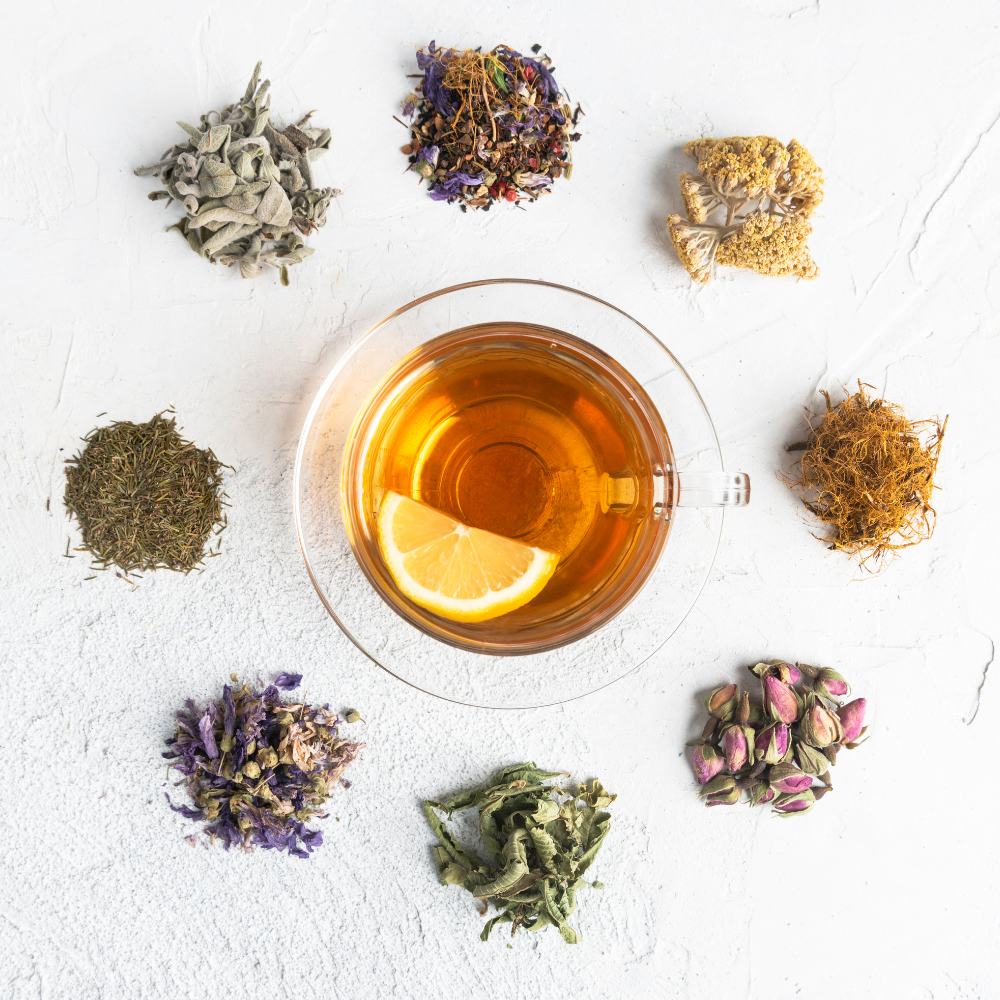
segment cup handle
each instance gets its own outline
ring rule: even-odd
[[[679,472],[678,477],[678,493],[677,506],[685,507],[743,506],[749,504],[750,494],[750,480],[748,475],[743,473],[711,472]]]

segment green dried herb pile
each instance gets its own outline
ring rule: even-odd
[[[868,395],[865,384],[858,383],[859,391],[834,406],[825,391],[826,412],[804,442],[788,446],[788,452],[803,452],[791,475],[784,475],[785,483],[802,494],[804,504],[828,529],[823,539],[829,547],[859,558],[861,567],[877,570],[886,556],[930,538],[933,534],[937,514],[931,504],[935,474],[948,418],[908,421],[901,407]]]
[[[331,130],[307,127],[312,112],[278,132],[270,123],[269,79],[257,86],[262,63],[258,62],[242,100],[201,115],[199,128],[181,121],[177,123],[191,138],[167,150],[156,164],[136,168],[135,174],[161,176],[167,189],[149,193],[150,200],[180,201],[188,215],[170,228],[181,233],[195,252],[214,263],[239,266],[243,278],[259,277],[265,265],[280,269],[281,284],[288,285],[288,269],[315,251],[304,245],[303,237],[325,224],[327,207],[340,190],[314,187],[311,161],[330,146]]]
[[[606,810],[615,799],[597,780],[566,790],[542,782],[568,775],[564,772],[545,772],[529,762],[499,770],[486,784],[456,796],[447,802],[425,801],[424,812],[441,845],[433,848],[442,884],[462,886],[480,901],[493,903],[502,912],[486,922],[480,939],[486,941],[495,924],[512,923],[512,937],[521,927],[534,931],[553,924],[567,943],[577,943],[581,938],[568,922],[576,907],[576,894],[582,884],[600,888],[601,882],[586,883],[583,878],[604,841],[612,818]],[[490,861],[485,862],[459,845],[436,812],[444,812],[449,819],[456,812],[474,808],[479,811],[479,831]]]
[[[211,450],[200,449],[177,433],[174,418],[161,413],[141,425],[123,420],[91,431],[84,439],[86,447],[66,464],[65,507],[79,521],[84,549],[92,554],[97,569],[119,568],[125,573],[163,568],[187,573],[220,550],[205,552],[210,537],[227,527],[222,488],[222,464]]]

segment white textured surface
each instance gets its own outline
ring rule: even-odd
[[[984,678],[997,628],[994,400],[1000,303],[998,30],[995,4],[777,0],[609,4],[199,3],[62,3],[20,4],[5,11],[0,202],[3,295],[0,434],[3,835],[0,844],[0,995],[6,998],[216,998],[649,997],[963,998],[997,997],[997,805],[989,767],[1000,713],[996,677]],[[400,302],[444,284],[496,275],[543,277],[607,297],[656,330],[689,368],[716,419],[728,464],[754,476],[753,506],[729,517],[716,572],[694,613],[656,661],[603,694],[562,708],[513,714],[461,709],[412,692],[360,657],[327,618],[302,569],[291,520],[291,460],[310,397],[343,347]],[[315,697],[362,710],[367,748],[325,826],[326,844],[310,861],[189,848],[182,837],[194,827],[165,809],[159,751],[182,699],[214,695],[231,670],[268,677],[277,669],[300,669]],[[274,110],[287,118],[315,106],[336,135],[318,176],[345,190],[290,290],[206,266],[163,226],[172,213],[144,199],[153,184],[130,173],[174,141],[174,122],[233,99],[259,56],[274,84]],[[403,131],[391,118],[416,46],[433,38],[456,45],[545,43],[563,85],[587,110],[574,180],[530,210],[467,216],[429,201],[401,171]],[[619,794],[611,837],[597,868],[604,895],[581,901],[575,950],[551,934],[481,945],[472,901],[436,884],[419,799],[456,791],[520,757],[602,779]],[[84,560],[66,561],[61,464],[100,413],[139,421],[174,403],[186,433],[237,466],[225,552],[201,577],[150,576],[136,592],[110,575],[88,582]],[[950,413],[937,536],[876,579],[852,583],[852,566],[817,543],[774,471],[801,430],[801,405],[860,376],[919,416]],[[808,817],[784,823],[745,808],[707,811],[697,804],[682,744],[699,728],[698,693],[771,654],[837,665],[876,710],[872,741],[837,765],[837,790]],[[811,284],[725,271],[709,289],[694,289],[662,242],[662,219],[678,207],[679,145],[692,136],[760,132],[805,142],[827,172],[827,195],[812,244],[824,274]]]

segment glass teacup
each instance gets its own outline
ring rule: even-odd
[[[665,641],[690,608],[709,572],[721,529],[723,506],[748,502],[748,478],[723,472],[716,436],[696,390],[670,353],[649,332],[619,310],[580,292],[539,282],[494,281],[447,288],[399,310],[372,330],[331,372],[310,413],[296,464],[296,520],[309,572],[327,608],[355,644],[386,669],[422,690],[467,703],[499,707],[548,704],[588,692],[628,672]],[[559,553],[559,565],[547,586],[525,606],[489,621],[468,624],[452,621],[413,603],[398,589],[379,551],[375,519],[387,491],[402,493],[467,523]]]

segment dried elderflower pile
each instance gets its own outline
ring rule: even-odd
[[[199,449],[178,434],[175,420],[160,413],[142,425],[122,420],[92,431],[84,438],[86,448],[67,462],[64,502],[69,513],[77,518],[82,534],[83,550],[92,553],[95,567],[103,570],[115,565],[126,574],[163,568],[187,573],[203,562],[209,537],[222,532],[227,524],[221,487],[223,465],[210,450]],[[218,555],[219,548],[207,554],[211,557]]]
[[[464,212],[468,207],[488,209],[494,201],[536,201],[561,176],[571,177],[570,143],[581,137],[570,131],[581,113],[579,105],[573,113],[557,86],[548,56],[531,59],[502,44],[485,54],[478,50],[440,49],[432,41],[426,50],[417,51],[417,63],[424,74],[416,92],[403,101],[403,115],[411,119],[411,141],[401,149],[409,158],[411,168],[429,183],[429,194],[436,201],[458,202]]]
[[[456,796],[446,803],[425,801],[424,812],[441,845],[433,848],[442,884],[461,885],[483,903],[482,915],[491,901],[502,912],[485,923],[480,939],[486,941],[495,924],[512,923],[512,937],[521,927],[534,931],[553,924],[567,943],[577,943],[581,938],[567,923],[576,906],[576,894],[581,884],[601,888],[601,882],[586,883],[582,877],[591,865],[609,830],[610,814],[605,811],[617,796],[608,793],[598,780],[567,790],[541,783],[549,779],[566,776],[566,772],[544,772],[529,762],[498,771],[487,784]],[[485,862],[459,845],[435,811],[451,814],[471,808],[478,810],[480,835],[491,861]]]
[[[864,721],[866,702],[862,697],[842,706],[839,699],[850,692],[845,678],[832,669],[774,660],[748,668],[760,679],[762,702],[751,704],[749,693],[732,684],[715,689],[705,701],[709,716],[700,740],[694,742],[694,768],[706,806],[727,805],[739,802],[745,790],[752,806],[771,803],[773,812],[784,817],[806,814],[833,787],[829,771],[841,749],[854,749],[865,732]],[[803,680],[803,676],[811,682],[811,690]]]
[[[789,446],[787,451],[802,451],[794,476],[783,476],[787,484],[802,493],[804,505],[828,527],[824,540],[830,547],[858,557],[863,568],[879,567],[886,555],[917,544],[933,536],[936,515],[930,501],[947,418],[909,422],[901,408],[882,399],[872,399],[859,380],[858,391],[833,407],[825,390],[826,412],[819,424],[811,429],[806,441]]]
[[[325,224],[327,207],[340,190],[314,187],[310,161],[330,147],[331,130],[307,127],[312,111],[296,123],[278,131],[270,123],[269,79],[257,86],[261,65],[259,61],[241,101],[201,115],[199,128],[181,121],[177,123],[190,137],[186,143],[169,148],[157,163],[135,169],[135,174],[160,176],[168,188],[150,193],[150,200],[180,201],[188,215],[169,229],[180,231],[194,251],[212,262],[238,266],[244,279],[261,275],[264,265],[280,269],[281,284],[288,285],[288,269],[315,251],[304,245],[303,237]]]
[[[188,699],[186,711],[177,712],[178,729],[166,743],[171,749],[162,756],[178,762],[169,765],[187,777],[184,783],[195,807],[170,805],[187,818],[205,821],[205,832],[222,841],[227,851],[233,844],[246,851],[255,847],[283,850],[302,859],[323,843],[322,831],[307,829],[305,825],[313,816],[325,816],[322,808],[338,783],[350,787],[342,775],[364,746],[337,737],[338,718],[327,708],[282,699],[279,689],[290,690],[298,686],[302,675],[282,673],[260,694],[245,685],[235,691],[224,685],[222,698],[200,710]]]
[[[806,243],[812,229],[808,220],[823,198],[823,174],[806,148],[793,139],[786,147],[770,136],[701,139],[686,144],[683,151],[697,163],[697,174],[681,173],[680,186],[688,218],[675,214],[668,217],[668,232],[680,260],[695,282],[709,284],[714,264],[749,269],[764,275],[791,275],[812,280],[820,271],[811,258]]]

